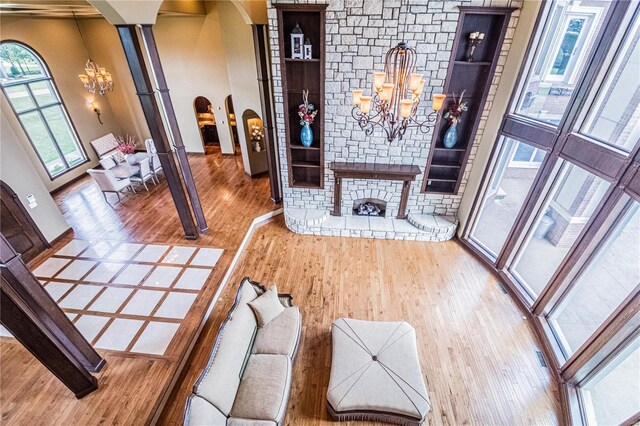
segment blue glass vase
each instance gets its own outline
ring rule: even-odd
[[[301,142],[303,146],[308,147],[312,145],[313,139],[313,132],[309,124],[310,123],[305,122],[300,134]]]
[[[444,137],[443,144],[446,148],[452,148],[456,145],[458,136],[457,133],[457,123],[452,123],[446,132]]]

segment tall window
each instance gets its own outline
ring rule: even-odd
[[[508,112],[504,118],[492,157],[461,240],[490,265],[531,312],[535,328],[546,337],[545,352],[554,365],[572,410],[565,412],[570,424],[587,425],[637,424],[640,417],[640,219],[640,6],[640,0],[614,2],[598,0],[560,0],[543,2],[540,20]]]
[[[541,38],[532,67],[516,108],[516,114],[552,125],[558,125],[567,107],[579,77],[587,63],[586,59],[593,48],[610,1],[602,1],[596,0],[587,2],[570,0],[549,2],[554,4],[547,11],[548,15],[545,24],[546,28]]]
[[[470,236],[477,243],[488,252],[491,257],[497,257],[522,206],[532,185],[541,163],[546,153],[526,144],[507,137],[502,139],[499,153],[490,183],[485,195],[480,213]]]
[[[0,46],[0,84],[4,93],[21,123],[39,158],[52,179],[87,161],[86,155],[81,145],[52,79],[43,61],[34,51],[22,44],[15,42],[2,42]]]

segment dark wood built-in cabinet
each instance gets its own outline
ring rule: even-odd
[[[464,112],[457,126],[458,136],[457,144],[452,148],[445,148],[443,144],[444,136],[449,126],[449,121],[441,117],[434,131],[432,145],[425,172],[425,177],[422,190],[428,193],[439,193],[450,194],[457,193],[484,108],[500,53],[506,31],[513,8],[471,7],[459,7],[460,11],[457,30],[444,88],[447,95],[442,112],[443,117],[454,100],[454,96],[459,99],[461,93],[465,91],[463,102],[467,102],[468,110]],[[466,60],[467,45],[469,33],[480,32],[485,34],[483,42],[475,48],[472,63]]]
[[[325,13],[326,5],[305,5],[287,4],[274,6],[277,8],[282,83],[284,106],[287,160],[288,160],[289,186],[301,188],[324,188],[324,103],[325,55]],[[319,108],[312,127],[314,137],[311,147],[304,147],[300,141],[300,133],[302,128],[299,123],[298,108],[302,101],[302,90],[309,90],[309,102]],[[291,48],[290,35],[297,23],[302,30],[305,38],[309,38],[312,44],[312,59],[291,59]]]

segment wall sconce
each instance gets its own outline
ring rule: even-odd
[[[101,114],[98,104],[94,101],[87,100],[86,105],[96,113],[98,121],[102,125],[104,124],[101,120],[100,116]]]

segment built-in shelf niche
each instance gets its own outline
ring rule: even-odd
[[[463,102],[467,102],[468,109],[463,115],[457,126],[458,141],[454,148],[449,149],[444,147],[443,142],[444,136],[449,126],[449,121],[441,117],[434,130],[432,141],[432,146],[426,166],[422,192],[433,193],[454,194],[458,191],[491,84],[511,14],[516,9],[510,8],[478,7],[465,7],[461,6],[457,29],[443,92],[447,94],[442,112],[443,116],[454,101],[454,97],[459,98],[461,93],[465,91]],[[472,63],[466,60],[468,36],[473,32],[485,33],[484,41],[476,47]]]
[[[322,189],[324,187],[324,114],[325,46],[325,5],[277,4],[276,8],[278,13],[278,24],[285,120],[286,146],[290,187]],[[299,123],[298,107],[302,102],[302,90],[309,90],[309,102],[319,108],[312,127],[314,137],[310,147],[302,146],[300,139],[300,132],[302,128]],[[291,51],[290,34],[297,23],[301,26],[305,39],[309,38],[312,44],[312,59],[291,59]]]

